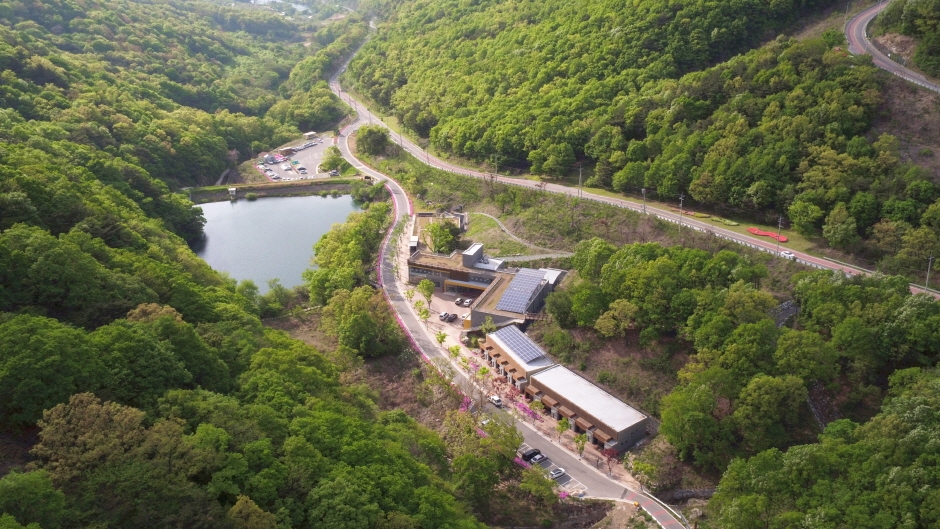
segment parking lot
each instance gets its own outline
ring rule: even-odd
[[[573,495],[578,495],[586,493],[587,488],[582,483],[575,479],[566,472],[554,481],[559,484],[559,488]],[[553,470],[559,468],[550,458],[547,457],[539,463],[533,465],[533,467],[538,467],[542,469],[547,476]],[[533,447],[524,442],[517,453],[521,454]]]
[[[299,150],[288,156],[284,160],[271,164],[265,164],[261,168],[257,162],[254,166],[271,181],[277,182],[324,178],[331,176],[325,171],[320,170],[319,166],[323,159],[327,148],[332,145],[330,138],[320,138],[308,141],[297,141],[287,146],[298,147],[310,143],[314,145]],[[305,168],[305,173],[300,171],[300,167]]]

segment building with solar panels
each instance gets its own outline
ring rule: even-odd
[[[541,401],[547,411],[556,419],[568,418],[572,429],[577,433],[586,433],[588,441],[600,449],[614,449],[620,452],[628,449],[647,435],[649,419],[642,413],[618,399],[606,391],[572,371],[561,365],[555,365],[533,374],[525,389],[526,397]]]
[[[529,382],[529,378],[540,371],[551,367],[554,363],[542,348],[528,337],[515,325],[509,325],[485,336],[485,340],[480,343],[482,355],[498,375],[505,377],[507,381],[515,385],[520,391],[524,391]]]
[[[520,268],[511,275],[501,275],[492,282],[472,307],[470,328],[480,327],[488,316],[498,325],[529,320],[536,320],[544,318],[539,313],[543,307],[545,299],[563,279],[566,271],[554,269],[539,269]]]

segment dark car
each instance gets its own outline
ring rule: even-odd
[[[446,320],[448,322],[454,322],[457,318],[458,317],[457,314],[449,314]]]
[[[530,462],[534,457],[541,454],[540,449],[529,449],[521,455],[521,459],[526,462]]]
[[[444,312],[439,315],[439,319],[442,321],[446,320],[449,316],[449,313],[445,312]]]

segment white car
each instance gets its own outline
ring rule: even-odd
[[[555,480],[559,479],[561,477],[565,474],[565,470],[561,468],[555,468],[549,472],[549,478]]]
[[[794,253],[790,251],[785,250],[780,252],[780,256],[784,258],[792,260],[792,259],[796,259]]]
[[[500,397],[496,395],[492,395],[488,397],[488,401],[498,408],[502,408],[502,402]]]

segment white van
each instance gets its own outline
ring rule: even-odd
[[[281,169],[286,171],[291,169],[291,165],[289,163],[285,163],[281,165]]]

